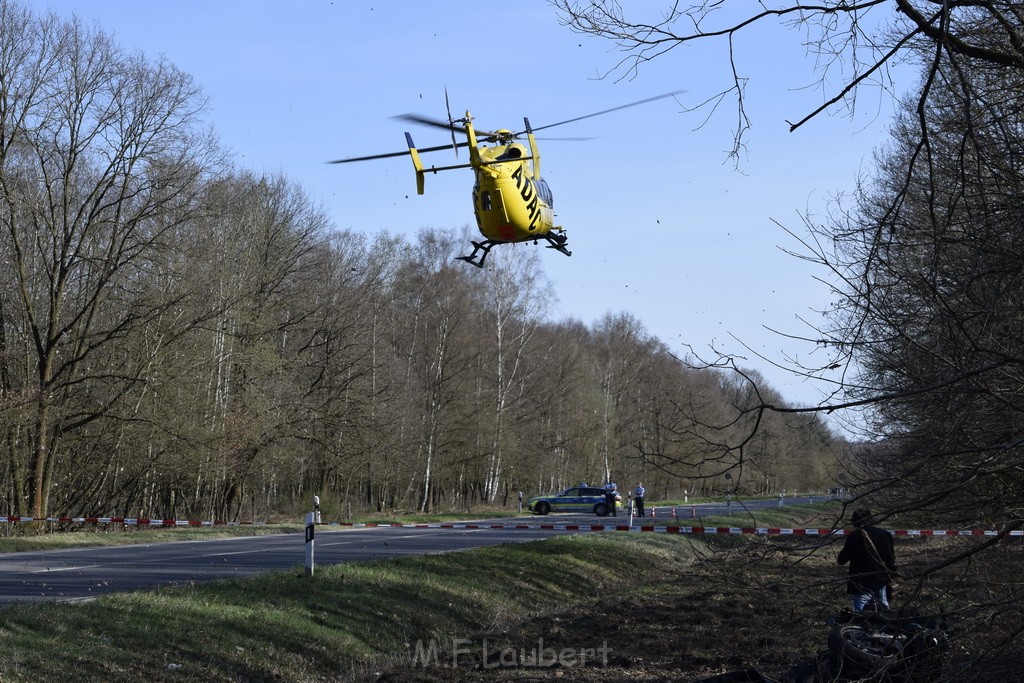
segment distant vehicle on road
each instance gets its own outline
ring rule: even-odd
[[[527,509],[540,515],[546,515],[552,512],[592,512],[598,516],[604,517],[610,513],[605,498],[605,490],[600,487],[577,486],[565,490],[557,494],[533,497],[528,502]],[[616,491],[616,510],[622,510],[621,495]]]

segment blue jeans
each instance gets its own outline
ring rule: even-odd
[[[851,595],[853,612],[861,612],[868,603],[873,600],[877,606],[888,609],[889,605],[886,593],[886,588],[884,587],[872,593],[855,594]]]

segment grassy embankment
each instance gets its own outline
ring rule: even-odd
[[[693,536],[610,533],[575,536],[449,554],[323,567],[310,579],[300,568],[242,580],[105,597],[89,602],[21,605],[0,609],[0,681],[33,681],[64,678],[71,672],[76,680],[130,681],[143,680],[346,680],[363,676],[388,663],[407,661],[417,643],[450,648],[453,640],[501,630],[568,606],[595,602],[595,596],[657,583],[692,562]],[[793,525],[792,512],[773,511],[755,521],[760,527]],[[158,534],[201,536],[220,529],[172,529]],[[709,526],[736,526],[736,516],[703,520]],[[657,569],[642,579],[635,574],[637,563]]]

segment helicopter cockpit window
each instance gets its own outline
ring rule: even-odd
[[[553,208],[553,196],[546,182],[542,179],[535,180],[535,186],[539,196],[549,207]]]
[[[490,195],[489,191],[482,191],[480,198],[480,206],[483,211],[490,211],[492,207]]]

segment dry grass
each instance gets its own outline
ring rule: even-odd
[[[460,643],[456,659],[450,650],[438,655],[435,667],[407,661],[367,680],[398,681],[519,681],[566,680],[586,682],[630,681],[694,681],[730,671],[753,669],[778,681],[792,665],[816,655],[825,648],[827,620],[847,607],[843,569],[835,564],[836,548],[825,546],[814,550],[795,539],[767,541],[711,538],[705,547],[699,538],[690,541],[701,559],[686,571],[673,571],[654,584],[624,585],[595,597],[592,603],[546,614],[512,627],[474,635],[471,642]],[[993,611],[979,606],[1007,593],[1008,583],[1019,576],[1023,553],[1018,544],[1005,547],[971,563],[971,569],[946,569],[904,582],[895,604],[899,607],[947,612],[954,627],[953,645],[947,656],[948,681],[1022,681],[1014,645],[1020,618],[991,619]],[[897,543],[901,564],[907,575],[919,574],[961,550],[966,541],[948,540],[909,540]],[[588,658],[581,664],[579,655],[606,646],[606,657]],[[638,575],[650,576],[659,567],[637,567]],[[543,667],[534,666],[537,652],[547,652]],[[556,653],[570,654],[559,662]]]

